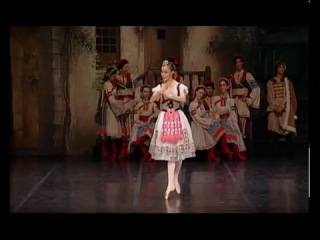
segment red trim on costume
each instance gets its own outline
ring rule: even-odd
[[[117,79],[115,80],[115,84],[121,87],[123,87],[120,85],[126,85],[133,80],[131,78],[131,74],[132,73],[128,72],[124,75],[120,75],[121,79],[121,81]],[[126,82],[124,82],[125,80],[126,77]]]
[[[206,111],[207,109],[207,111],[210,110],[210,108],[207,102],[203,100],[202,99],[202,103]]]
[[[153,129],[152,128],[148,128],[146,131],[146,135],[147,134],[150,136],[152,136],[153,132]]]
[[[145,122],[147,122],[149,120],[150,116],[139,116],[139,120]]]
[[[126,79],[129,81],[133,80],[131,79],[131,75],[130,72],[127,72],[125,75]]]
[[[226,134],[226,139],[229,140],[237,140],[237,136],[235,135],[230,134]]]
[[[221,97],[220,95],[220,99],[215,102],[214,103],[215,106],[217,103],[221,102],[221,106],[226,106],[226,101],[227,97]]]
[[[97,133],[99,136],[103,136],[106,135],[106,131],[104,127],[98,127],[97,129]]]
[[[231,115],[228,113],[226,114],[220,114],[220,118],[222,119],[227,118]]]
[[[247,72],[248,71],[244,70],[240,80],[240,82],[244,82],[242,81],[246,80]]]
[[[124,96],[116,97],[117,100],[124,100],[125,98],[134,99],[134,96],[130,96],[132,95],[128,96]]]
[[[221,106],[226,106],[226,102],[227,98],[225,97],[221,97]]]
[[[235,84],[238,86],[240,86],[240,82],[241,84],[245,79],[246,81],[247,72],[248,71],[244,70],[242,75],[239,81],[239,83],[237,83],[234,77],[234,75],[230,75],[230,80]]]
[[[224,132],[225,128],[224,130],[224,127],[220,126],[213,136],[214,140],[215,139],[223,132]]]
[[[221,99],[218,100],[214,102],[215,105],[220,102],[221,102]]]
[[[181,109],[180,106],[179,108],[173,109],[171,110],[176,111],[177,111]],[[167,112],[169,111],[167,109],[163,109],[160,111]]]

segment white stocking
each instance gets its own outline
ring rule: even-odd
[[[181,190],[179,182],[179,175],[181,168],[182,164],[182,160],[178,161],[175,164],[174,179],[174,183],[177,193],[180,194],[181,192]]]
[[[168,178],[168,182],[167,189],[165,195],[165,199],[168,199],[170,192],[174,190],[175,188],[174,180],[175,170],[175,165],[176,165],[174,161],[168,161],[167,166]]]

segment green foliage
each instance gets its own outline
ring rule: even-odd
[[[213,53],[218,56],[222,54],[227,49],[241,52],[245,54],[248,53],[252,53],[258,50],[265,35],[265,31],[263,27],[253,26],[226,26],[221,33],[214,35],[211,40],[209,44],[208,51],[209,53]]]
[[[93,88],[98,91],[101,91],[103,88],[104,84],[103,77],[106,71],[109,67],[115,66],[115,64],[113,63],[111,63],[105,66],[101,69],[99,70],[103,73],[101,75],[97,75],[93,83]]]
[[[71,32],[71,36],[85,49],[93,54],[97,53],[96,52],[95,43],[95,39],[87,29],[84,29],[80,26],[74,26],[72,31]]]
[[[92,35],[88,29],[85,29],[81,26],[67,26],[69,27],[64,27],[66,28],[66,32],[70,35],[70,39],[74,40],[82,49],[84,49],[93,55],[94,61],[93,59],[92,67],[96,68],[96,64],[100,63],[99,59],[99,55],[97,53],[96,48],[95,37],[93,36]]]
[[[104,84],[103,79],[101,76],[97,75],[94,82],[93,83],[93,88],[98,91],[100,92],[103,88]]]
[[[75,43],[83,49],[89,52],[93,57],[92,68],[96,68],[96,66],[100,63],[99,56],[96,50],[96,47],[95,38],[90,32],[88,29],[85,29],[81,26],[66,26],[65,29],[65,33],[69,36],[68,38],[74,43]],[[101,90],[103,86],[103,82],[101,76],[96,76],[93,80],[93,88],[94,88],[99,91]]]

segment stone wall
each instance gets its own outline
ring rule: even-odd
[[[134,75],[139,75],[143,73],[145,71],[144,66],[144,45],[143,36],[141,35],[139,36],[136,32],[136,26],[121,26],[120,29],[120,44],[121,58],[123,58],[128,59],[129,63],[129,71]]]
[[[96,125],[94,122],[94,116],[98,100],[99,94],[93,87],[93,83],[97,72],[94,63],[94,58],[93,54],[78,46],[78,51],[75,51],[71,59],[70,64],[69,80],[70,102],[71,118],[70,131],[68,136],[68,140],[70,151],[70,153],[79,154],[90,151],[95,142],[96,136]],[[93,37],[95,36],[95,26],[90,26],[88,27],[83,27],[89,30]]]
[[[90,150],[95,141],[96,135],[96,127],[93,118],[96,109],[96,105],[98,98],[98,93],[93,87],[93,83],[96,73],[93,54],[84,49],[75,42],[73,44],[71,56],[69,58],[69,78],[67,82],[65,78],[67,69],[66,62],[66,54],[63,50],[63,42],[64,34],[61,27],[52,27],[52,82],[53,86],[54,112],[52,121],[54,128],[53,137],[55,147],[57,151],[64,151],[71,154],[81,154]],[[68,132],[68,123],[66,117],[68,113],[68,107],[70,110],[70,124]],[[89,29],[93,37],[95,34],[95,27],[82,27]]]

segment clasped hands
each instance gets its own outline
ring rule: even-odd
[[[160,91],[158,93],[164,96],[164,98],[168,99],[172,97],[173,96],[171,92],[169,92],[169,90],[167,86],[165,85],[163,85],[160,89]]]
[[[278,113],[282,113],[283,112],[283,108],[279,106],[275,106],[274,108],[274,112]]]
[[[243,101],[241,102],[246,102],[247,96],[244,95],[243,97],[242,95],[240,99]]]
[[[221,119],[220,120],[220,115],[216,113],[212,115],[212,119],[216,121],[220,121]]]

